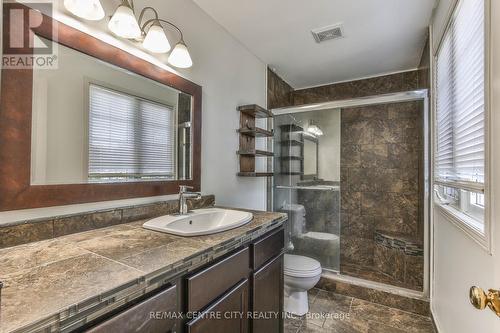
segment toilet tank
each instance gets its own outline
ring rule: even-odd
[[[291,229],[291,236],[296,237],[301,236],[305,231],[305,209],[303,205],[297,204],[285,204],[280,211],[288,213],[288,224]]]

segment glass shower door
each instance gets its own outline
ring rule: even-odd
[[[339,271],[340,255],[340,110],[321,110],[319,111],[279,115],[274,117],[275,138],[274,142],[275,162],[274,168],[275,174],[273,184],[273,207],[275,211],[281,211],[289,214],[289,222],[287,226],[287,241],[289,253],[311,257],[319,261],[324,269]]]

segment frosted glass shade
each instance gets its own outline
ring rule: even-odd
[[[179,68],[187,68],[191,67],[193,63],[187,48],[186,45],[181,42],[179,42],[175,47],[171,53],[168,59],[168,62],[172,65]]]
[[[64,5],[66,9],[74,15],[82,18],[88,20],[101,20],[105,15],[103,8],[99,0],[64,0]]]
[[[167,53],[171,48],[170,44],[168,40],[162,27],[158,25],[152,25],[149,29],[143,42],[143,47],[149,51],[155,53]]]
[[[120,37],[129,39],[138,38],[141,36],[141,31],[134,14],[131,8],[121,5],[117,9],[111,18],[110,22],[108,24],[108,28],[115,34]]]
[[[316,125],[312,124],[314,125],[309,125],[308,129],[307,127],[307,132],[308,132],[314,135],[315,136],[322,136],[324,134],[322,130]]]

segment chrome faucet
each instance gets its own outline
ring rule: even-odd
[[[201,199],[201,193],[197,192],[189,192],[188,189],[193,189],[193,187],[184,185],[180,185],[179,198],[179,215],[186,215],[188,212],[187,200],[185,200],[189,198],[193,198],[197,200]]]

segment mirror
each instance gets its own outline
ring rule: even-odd
[[[316,137],[304,134],[303,138],[304,142],[304,172],[303,179],[316,179],[318,176],[318,140]]]
[[[45,185],[187,180],[192,179],[192,96],[153,80],[108,63],[58,43],[58,68],[53,70],[33,68],[31,158],[31,185]],[[44,39],[45,44],[52,42]]]

